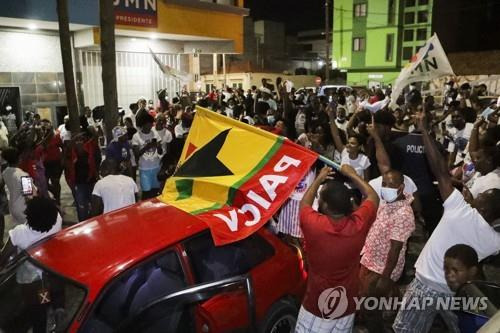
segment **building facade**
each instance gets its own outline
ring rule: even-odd
[[[150,53],[150,48],[167,65],[174,69],[189,73],[192,77],[191,89],[195,89],[196,81],[200,80],[200,55],[234,54],[243,53],[243,19],[248,13],[241,0],[114,0],[116,24],[117,85],[119,105],[126,108],[140,97],[155,100],[157,91],[166,87],[171,98],[187,83],[164,75]],[[21,119],[24,111],[36,111],[58,121],[66,106],[66,99],[59,39],[56,0],[3,0],[0,17],[0,113],[4,111],[7,104],[13,106]],[[101,72],[101,62],[98,0],[68,0],[70,25],[73,50],[73,61],[80,106],[94,107],[103,104]]]
[[[385,85],[393,82],[397,77],[401,69],[432,34],[432,14],[433,0],[336,0],[334,10],[332,58],[332,67],[337,68],[347,73],[347,84],[355,86],[364,86]]]

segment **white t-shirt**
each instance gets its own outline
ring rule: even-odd
[[[25,214],[26,206],[26,199],[22,192],[22,188],[21,177],[29,177],[29,174],[28,174],[19,168],[8,167],[3,171],[2,175],[8,190],[9,194],[9,203],[8,201],[9,210],[15,224],[22,224],[26,223],[26,218]]]
[[[66,129],[66,125],[64,124],[63,124],[58,127],[58,130],[60,134],[60,136],[63,142],[71,140],[71,133],[70,131]]]
[[[18,225],[9,231],[9,237],[12,244],[18,248],[18,252],[26,249],[35,243],[43,239],[60,231],[62,227],[62,217],[58,214],[56,222],[48,232],[41,232],[33,230],[26,224]],[[28,284],[41,279],[42,277],[42,271],[28,261],[25,261],[22,266],[20,266],[16,273],[16,282],[20,284]]]
[[[172,142],[173,138],[172,133],[167,129],[165,128],[159,131],[155,129],[152,130],[161,138],[161,147],[163,151],[163,153],[164,155],[167,151],[167,144],[171,142]]]
[[[180,139],[184,138],[184,135],[188,133],[190,129],[191,128],[187,128],[183,127],[181,123],[180,123],[174,127],[174,131],[175,135],[176,138]]]
[[[479,194],[491,189],[500,189],[500,168],[498,168],[483,176],[479,176],[473,180],[473,182],[469,190],[475,199]]]
[[[468,142],[471,136],[474,124],[470,123],[465,123],[465,127],[460,130],[454,127],[448,130],[454,141],[449,143],[448,150],[451,154],[456,148],[457,152],[457,156],[455,161],[455,165],[456,164],[464,160],[463,154],[466,154],[468,150]]]
[[[365,170],[370,167],[371,164],[367,156],[361,153],[359,153],[357,158],[353,160],[349,158],[349,154],[346,148],[345,147],[341,154],[341,165],[347,164],[354,168],[356,172],[360,177],[364,177],[364,170]]]
[[[451,293],[446,283],[444,275],[444,256],[446,251],[451,247],[458,244],[465,244],[474,248],[478,255],[480,261],[487,257],[496,253],[500,250],[500,233],[496,232],[484,219],[477,210],[471,207],[464,199],[461,193],[456,188],[443,204],[444,210],[442,218],[421,252],[416,262],[415,266],[417,275],[435,284],[434,288],[441,286],[443,290],[436,290]]]
[[[343,123],[339,122],[338,119],[335,119],[335,123],[339,130],[341,130],[345,132],[346,132],[347,128],[348,121],[346,118]]]
[[[139,160],[139,170],[148,170],[155,169],[160,167],[160,161],[161,157],[158,153],[156,148],[151,148],[142,155]],[[146,134],[141,131],[136,132],[132,139],[132,145],[142,149],[143,147],[154,139],[161,143],[161,139],[157,133],[152,130],[147,134]]]
[[[417,187],[416,185],[411,178],[405,175],[403,175],[405,188],[404,189],[404,193],[412,194],[416,192],[417,191]],[[373,179],[369,181],[369,185],[373,188],[380,198],[381,196],[381,191],[383,178],[384,177],[380,176],[378,177]]]
[[[135,203],[135,194],[138,193],[138,187],[132,178],[124,175],[108,175],[96,183],[92,194],[98,196],[102,199],[104,207],[104,213],[119,209],[131,205]]]
[[[61,230],[62,226],[62,217],[58,214],[56,222],[49,231],[45,232],[41,232],[33,230],[26,224],[18,225],[9,231],[9,236],[12,244],[19,248],[19,250],[24,250],[33,244],[43,239],[44,238],[56,233]]]

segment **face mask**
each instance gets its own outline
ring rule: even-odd
[[[345,118],[341,118],[337,117],[337,121],[340,123],[344,123],[346,119]]]
[[[393,202],[397,199],[398,195],[398,189],[395,189],[386,187],[382,187],[381,190],[381,197],[385,202],[389,203]]]
[[[268,123],[269,125],[273,125],[275,121],[275,117],[273,116],[267,116]]]

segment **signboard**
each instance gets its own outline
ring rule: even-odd
[[[114,0],[115,12],[115,23],[119,25],[125,25],[147,27],[157,27],[157,0]]]

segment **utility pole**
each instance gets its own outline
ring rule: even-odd
[[[100,0],[99,4],[100,16],[101,55],[102,69],[103,94],[104,100],[104,113],[105,135],[109,143],[113,139],[112,130],[118,123],[117,81],[116,76],[116,64],[115,41],[115,19],[113,2],[108,0]]]
[[[325,0],[325,33],[326,49],[325,70],[325,83],[329,82],[330,76],[329,78],[330,72],[330,37],[330,30],[329,32],[330,26],[329,21],[330,15],[330,11],[329,0]],[[335,0],[332,0],[332,7],[333,5],[333,1]]]
[[[80,131],[78,104],[77,102],[76,89],[73,68],[72,54],[71,37],[69,28],[68,5],[67,0],[57,0],[57,7],[59,30],[60,43],[63,67],[67,105],[69,119],[70,131],[73,138]]]

